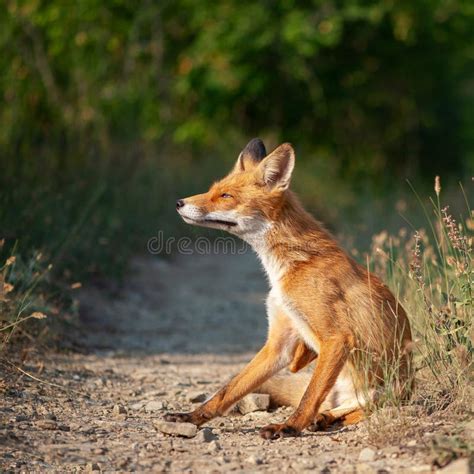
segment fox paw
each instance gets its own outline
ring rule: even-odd
[[[265,439],[270,440],[275,440],[280,438],[289,437],[296,437],[300,435],[300,431],[294,427],[284,424],[271,424],[264,427],[260,430],[260,436]]]
[[[165,421],[171,422],[184,423],[193,423],[192,417],[192,413],[167,413],[164,417]]]
[[[331,414],[327,413],[319,413],[316,417],[314,421],[308,428],[308,430],[313,432],[320,431],[324,431],[328,429],[331,425],[335,423],[336,420]]]

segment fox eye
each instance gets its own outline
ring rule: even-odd
[[[219,197],[224,198],[232,198],[233,196],[227,193],[224,193]]]

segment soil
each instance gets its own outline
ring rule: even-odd
[[[428,417],[422,421],[422,427],[400,441],[375,436],[370,420],[351,427],[337,427],[325,432],[304,432],[301,437],[267,442],[259,437],[257,429],[271,422],[283,421],[291,412],[290,408],[255,412],[244,415],[234,413],[211,422],[193,438],[171,436],[158,431],[154,424],[168,411],[186,411],[197,405],[194,401],[213,393],[248,361],[265,340],[266,322],[264,303],[267,285],[255,256],[250,253],[242,255],[184,255],[168,260],[149,257],[136,259],[123,286],[115,289],[108,286],[82,288],[79,293],[82,331],[76,342],[85,349],[81,352],[41,354],[21,366],[22,373],[7,362],[2,366],[3,384],[0,405],[0,470],[7,472],[131,471],[148,472],[304,472],[431,472],[437,457],[433,450],[437,439],[455,439],[458,430],[468,430],[448,418]],[[469,472],[468,459],[447,465],[459,472]],[[415,414],[407,412],[403,424],[420,425]],[[449,454],[448,461],[457,456]]]

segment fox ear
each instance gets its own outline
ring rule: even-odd
[[[262,140],[258,138],[254,138],[246,145],[240,154],[234,167],[232,173],[247,171],[252,168],[259,164],[262,159],[267,155],[265,146]]]
[[[262,161],[259,166],[260,170],[259,170],[262,181],[271,189],[283,191],[289,187],[295,162],[295,153],[293,147],[288,143],[284,143],[278,147]]]

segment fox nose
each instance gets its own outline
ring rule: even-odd
[[[180,199],[176,201],[176,209],[178,209],[182,208],[185,204],[183,200],[181,199]]]

